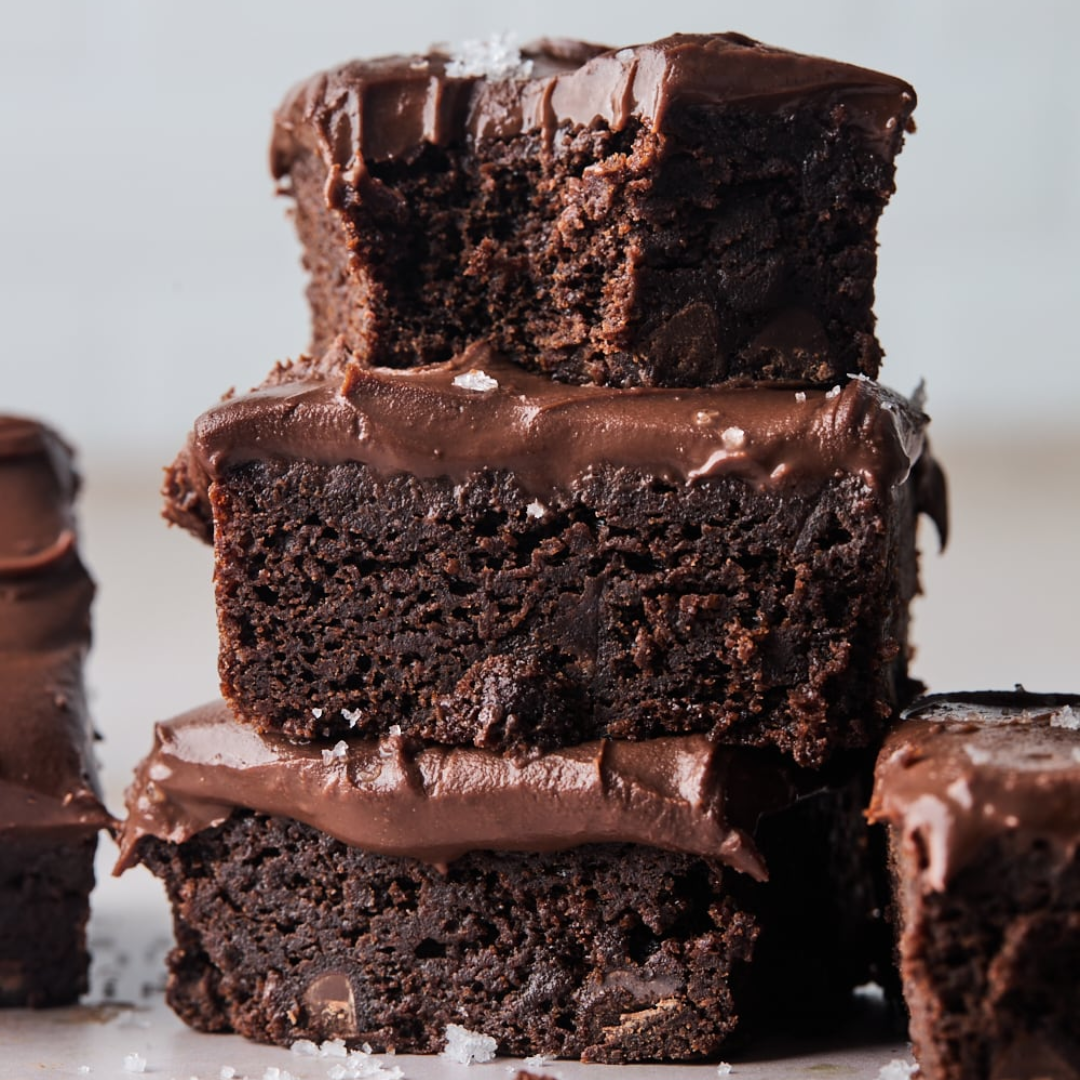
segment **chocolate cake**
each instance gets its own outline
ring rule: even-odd
[[[854,372],[876,377],[881,357],[872,314],[878,218],[893,189],[894,164],[916,101],[911,87],[899,79],[828,60],[791,53],[732,33],[676,36],[615,51],[580,42],[543,41],[519,53],[496,42],[491,48],[353,62],[316,76],[291,92],[277,113],[272,148],[272,170],[294,202],[314,318],[313,356],[322,356],[340,334],[354,353],[375,365],[402,367],[446,361],[483,337],[512,360],[569,381],[618,386],[692,386],[732,379],[797,379],[828,386]]]
[[[155,744],[129,792],[120,866],[141,862],[163,879],[173,905],[177,944],[169,959],[168,1001],[185,1021],[203,1031],[228,1031],[287,1046],[301,1037],[415,1052],[438,1052],[447,1023],[459,1024],[497,1039],[500,1053],[572,1056],[605,1063],[712,1056],[737,1030],[835,1016],[851,986],[867,976],[865,940],[874,899],[867,887],[859,777],[808,775],[771,755],[722,748],[697,735],[634,743],[604,741],[515,763],[489,750],[428,748],[400,736],[321,747],[254,732],[218,703],[157,727]]]
[[[934,696],[917,703],[885,743],[878,765],[872,815],[889,826],[899,925],[899,955],[916,1059],[926,1080],[990,1080],[1025,1077],[1064,1080],[1080,1076],[1080,992],[1076,978],[1080,957],[1080,696],[986,692]]]
[[[171,478],[171,516],[214,540],[223,690],[240,715],[260,727],[303,737],[382,734],[396,724],[407,734],[443,743],[527,750],[605,737],[642,739],[666,733],[703,732],[730,744],[779,747],[804,764],[820,764],[837,749],[869,745],[911,690],[907,675],[907,610],[917,587],[915,529],[918,510],[928,509],[945,529],[940,472],[923,448],[921,411],[865,379],[828,392],[769,388],[619,390],[558,384],[476,347],[447,365],[396,373],[332,356],[320,378],[299,382],[288,372],[277,385],[223,403],[203,416]]]
[[[0,652],[0,912],[0,1006],[46,1006],[72,1003],[87,987],[88,957],[85,940],[97,831],[112,822],[99,800],[82,680],[82,664],[89,641],[89,610],[94,587],[77,554],[72,504],[77,485],[69,449],[55,433],[31,420],[0,416]]]

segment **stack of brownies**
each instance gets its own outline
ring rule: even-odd
[[[122,863],[143,862],[165,881],[176,918],[168,998],[189,1024],[275,1042],[334,1038],[404,1051],[434,1051],[452,1022],[493,1036],[501,1050],[612,1062],[714,1056],[737,1030],[832,1010],[870,971],[875,905],[863,821],[867,764],[914,685],[907,677],[908,604],[917,590],[915,519],[926,509],[944,532],[944,481],[925,449],[920,407],[876,384],[880,358],[872,311],[876,232],[915,97],[902,80],[724,35],[682,36],[615,51],[567,41],[350,63],[297,87],[277,114],[271,164],[295,204],[315,321],[311,355],[275,369],[262,387],[207,411],[167,477],[167,517],[214,544],[224,700],[162,725],[130,793]]]

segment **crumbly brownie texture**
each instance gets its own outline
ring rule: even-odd
[[[916,1059],[926,1080],[991,1080],[1016,1077],[1071,1079],[1080,1076],[1080,989],[1076,978],[1080,957],[1080,696],[1015,693],[938,695],[919,704],[889,738],[880,756],[872,815],[889,824],[899,926],[900,964]]]
[[[762,884],[711,861],[640,846],[591,845],[558,854],[474,853],[453,862],[445,873],[415,860],[368,855],[297,822],[244,811],[178,845],[147,836],[138,842],[137,855],[165,884],[173,906],[177,945],[169,957],[168,1001],[183,1020],[202,1031],[236,1031],[250,1038],[287,1045],[299,1038],[336,1038],[404,1052],[437,1052],[449,1022],[495,1037],[501,1053],[560,1055],[607,1063],[711,1057],[737,1032],[836,1015],[850,987],[866,976],[863,930],[868,908],[861,859],[858,806],[848,796],[833,793],[808,799],[758,831],[772,879]]]
[[[72,502],[77,486],[69,449],[53,432],[30,420],[0,416],[0,660],[0,912],[0,1006],[46,1006],[72,1003],[87,987],[88,958],[85,941],[97,832],[112,821],[100,803],[82,680],[82,663],[89,640],[89,608],[94,588],[76,552]]]
[[[444,743],[524,749],[604,737],[641,739],[664,733],[707,732],[730,744],[779,747],[804,764],[819,764],[837,749],[868,745],[910,691],[907,675],[907,607],[916,590],[915,522],[927,478],[941,475],[926,454],[919,458],[921,415],[865,382],[831,395],[774,390],[626,391],[561,386],[488,358],[478,375],[499,386],[480,392],[458,388],[454,367],[421,373],[353,372],[360,389],[287,385],[227,403],[203,418],[184,462],[174,516],[208,532],[206,493],[188,474],[210,469],[223,691],[240,715],[259,726],[309,738],[384,733],[397,724],[408,735]],[[339,459],[362,454],[377,465]]]
[[[481,337],[490,339],[514,361],[551,372],[560,380],[611,385],[695,386],[731,379],[798,379],[826,385],[857,372],[876,378],[881,356],[872,312],[877,220],[893,189],[894,163],[916,99],[910,85],[889,76],[773,48],[737,35],[681,35],[615,52],[571,42],[545,42],[526,50],[521,66],[487,77],[439,54],[355,62],[315,77],[291,92],[277,115],[272,151],[273,170],[295,202],[295,216],[309,271],[316,357],[342,333],[351,348],[374,364],[398,367],[444,361]]]

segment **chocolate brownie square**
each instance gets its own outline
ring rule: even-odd
[[[496,41],[491,49],[356,61],[317,75],[291,91],[275,117],[272,169],[294,201],[314,319],[313,355],[321,356],[340,334],[355,353],[373,364],[397,367],[442,362],[483,337],[514,361],[569,381],[618,386],[694,386],[730,379],[796,379],[828,386],[855,372],[876,378],[881,357],[873,314],[877,220],[894,188],[894,165],[916,101],[911,87],[900,79],[820,58],[800,55],[730,34],[674,36],[614,51],[580,42],[543,41],[519,53]]]
[[[898,921],[900,966],[916,1059],[926,1080],[994,1080],[1006,1077],[1045,1077],[1059,1080],[1080,1075],[1080,991],[1075,973],[1080,969],[1080,696],[1018,692],[944,693],[917,702],[887,740],[879,758],[871,815],[889,826]]]

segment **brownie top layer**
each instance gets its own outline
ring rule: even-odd
[[[602,124],[621,131],[632,119],[663,132],[666,113],[675,105],[737,105],[772,110],[790,110],[807,98],[824,99],[827,107],[842,108],[849,119],[865,131],[868,147],[890,161],[898,150],[916,99],[913,89],[902,80],[865,69],[776,48],[735,33],[676,34],[652,43],[616,49],[576,41],[544,40],[518,51],[502,42],[472,43],[455,56],[438,48],[426,56],[394,56],[348,63],[318,75],[292,89],[276,115],[270,161],[275,177],[285,177],[299,154],[314,151],[349,182],[358,183],[366,162],[398,159],[425,143],[444,145],[537,131],[548,148],[559,128]]]
[[[90,636],[89,612],[94,587],[77,553],[73,500],[79,484],[70,449],[55,432],[32,420],[0,415],[0,617],[0,831],[94,830],[112,822],[99,800],[80,670]]]
[[[374,368],[331,352],[306,380],[295,381],[285,373],[257,391],[225,400],[198,418],[179,469],[187,488],[173,497],[172,519],[209,535],[208,484],[236,465],[251,461],[300,460],[331,464],[360,461],[386,474],[444,477],[458,483],[479,470],[507,469],[526,493],[540,500],[570,489],[598,467],[626,468],[675,484],[693,484],[715,476],[736,476],[760,487],[818,486],[839,473],[860,476],[872,487],[887,488],[903,481],[922,452],[926,416],[909,401],[869,380],[858,379],[829,391],[755,386],[729,386],[688,390],[653,388],[616,389],[556,382],[503,360],[482,344],[446,363],[407,370]],[[944,531],[944,509],[931,508]]]
[[[638,742],[602,740],[516,758],[481,749],[423,745],[396,734],[377,740],[340,741],[332,748],[296,742],[272,733],[261,735],[233,718],[225,704],[218,701],[156,726],[153,748],[138,769],[127,797],[128,816],[122,828],[119,870],[131,865],[137,840],[149,834],[178,844],[226,819],[236,807],[295,819],[370,853],[409,856],[441,866],[473,850],[556,851],[591,843],[629,842],[713,858],[763,881],[768,873],[752,839],[759,817],[791,804],[802,791],[823,787],[825,781],[761,753],[720,747],[701,735],[673,736]]]
[[[927,890],[942,890],[953,876],[977,856],[982,843],[1009,830],[1076,845],[1080,840],[1080,695],[1036,694],[1019,691],[932,695],[915,703],[887,739],[878,760],[871,818],[897,827],[906,838],[917,838],[927,857],[922,883]]]

